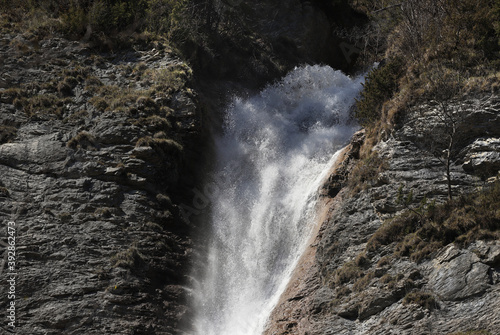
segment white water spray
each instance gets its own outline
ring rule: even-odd
[[[336,153],[346,142],[357,127],[349,121],[349,110],[361,88],[362,78],[352,79],[326,66],[306,66],[294,70],[278,83],[266,88],[258,95],[248,99],[236,99],[227,111],[224,134],[216,140],[217,161],[216,176],[218,192],[213,196],[210,218],[211,229],[203,268],[194,290],[194,331],[196,335],[258,335],[262,333],[267,318],[284,290],[296,263],[304,249],[315,222],[315,207],[318,188]]]

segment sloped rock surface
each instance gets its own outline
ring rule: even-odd
[[[500,320],[498,305],[500,299],[498,241],[477,241],[465,249],[449,245],[432,255],[432,259],[415,262],[406,257],[394,257],[391,245],[381,247],[375,251],[366,251],[367,241],[384,222],[402,213],[406,208],[398,199],[401,190],[407,195],[411,190],[413,203],[418,204],[423,198],[443,202],[447,196],[447,183],[443,163],[422,145],[420,137],[428,119],[419,118],[422,112],[415,109],[414,123],[405,123],[373,148],[378,158],[386,162],[386,168],[364,188],[354,193],[349,185],[349,174],[356,163],[356,155],[346,156],[340,165],[348,169],[334,169],[323,190],[325,215],[319,222],[320,228],[307,253],[316,255],[316,262],[303,270],[302,263],[311,263],[308,259],[302,259],[292,280],[270,318],[265,334],[446,334],[473,329],[481,329],[496,333]],[[454,195],[473,191],[479,182],[480,171],[485,164],[464,163],[483,155],[491,159],[487,166],[493,166],[499,162],[494,156],[496,139],[499,135],[497,99],[489,97],[486,104],[468,104],[482,108],[469,110],[468,119],[474,126],[460,136],[457,159],[452,166],[452,190]],[[316,276],[322,278],[304,290],[299,288]],[[411,302],[410,292],[421,299],[418,304]],[[359,146],[360,136],[355,134],[352,145]],[[496,174],[493,168],[487,176]],[[476,170],[466,168],[475,165]]]
[[[479,257],[470,251],[461,251],[451,245],[443,254],[438,256],[434,259],[433,270],[429,277],[429,285],[432,290],[439,293],[442,300],[462,300],[475,295],[479,295],[485,292],[491,283],[489,272],[491,267],[479,261]]]

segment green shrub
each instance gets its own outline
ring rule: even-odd
[[[89,25],[93,32],[109,34],[114,33],[136,22],[139,18],[143,17],[147,7],[147,1],[119,0],[106,1],[102,0],[88,1],[79,0],[71,2],[67,9],[62,11],[61,16],[63,29],[68,33],[75,35],[81,35],[85,33]]]
[[[446,71],[464,73],[465,78],[475,77],[473,81],[480,84],[473,88],[488,92],[498,87],[498,80],[494,79],[499,70],[500,46],[500,7],[498,1],[484,0],[443,1],[421,0],[398,1],[394,0],[379,2],[367,0],[355,1],[354,6],[368,14],[375,29],[369,33],[365,44],[373,44],[378,47],[368,45],[363,52],[382,54],[388,60],[386,64],[369,73],[362,93],[356,107],[355,115],[364,127],[389,128],[394,121],[398,121],[395,116],[403,116],[407,106],[417,102],[423,93],[433,87],[428,75],[433,75],[437,66],[444,67]],[[362,59],[370,59],[369,55],[362,55]],[[440,86],[433,90],[440,92]]]
[[[35,1],[21,2],[17,5],[6,5],[7,1],[0,2],[0,7],[15,21],[41,37],[50,33],[50,29],[62,31],[70,36],[78,38],[85,36],[104,45],[111,40],[123,42],[134,33],[148,31],[153,33],[174,35],[173,30],[178,36],[180,31],[184,37],[189,33],[196,35],[189,28],[196,25],[191,23],[195,18],[192,11],[186,11],[189,0],[72,0],[52,0],[50,1]],[[203,16],[195,19],[203,21]]]
[[[63,30],[70,34],[76,35],[80,35],[84,33],[88,24],[88,18],[85,9],[77,6],[72,5],[67,11],[61,15],[62,27]]]
[[[481,0],[442,1],[438,2],[430,0],[410,0],[402,3],[395,0],[391,0],[389,4],[401,4],[390,11],[391,20],[385,20],[381,29],[388,31],[387,35],[389,55],[398,56],[406,59],[409,65],[428,62],[438,59],[442,60],[453,60],[454,64],[469,65],[486,56],[490,59],[498,58],[498,24],[500,17],[497,1]],[[383,11],[376,16],[386,16],[388,12]]]
[[[147,29],[159,33],[167,33],[173,28],[178,28],[180,16],[187,4],[187,0],[148,0],[148,5],[146,10],[147,22]]]
[[[367,75],[364,86],[359,98],[356,102],[355,109],[355,116],[363,126],[373,126],[377,121],[381,119],[382,113],[382,105],[391,98],[398,88],[398,81],[403,74],[403,62],[399,59],[393,59],[373,70]]]

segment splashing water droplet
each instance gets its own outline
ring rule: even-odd
[[[199,273],[193,293],[195,315],[193,323],[194,333],[198,335],[254,335],[261,334],[270,313],[284,290],[297,261],[303,251],[315,221],[316,192],[336,154],[358,127],[349,119],[349,111],[362,86],[362,77],[353,79],[326,66],[305,66],[294,70],[279,82],[266,88],[259,94],[246,100],[237,98],[227,110],[223,135],[216,139],[217,163],[216,171],[218,191],[211,200],[210,232],[203,261],[204,267]]]

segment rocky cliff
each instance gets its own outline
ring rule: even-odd
[[[354,111],[365,130],[355,135],[332,171],[321,192],[317,232],[300,262],[287,289],[271,316],[265,334],[494,334],[499,330],[499,215],[498,148],[499,126],[498,67],[496,63],[500,54],[498,20],[500,12],[497,2],[462,0],[467,8],[439,2],[410,0],[385,2],[353,1],[370,16],[369,28],[361,39],[366,43],[364,53],[383,54],[384,60],[377,69],[369,72]]]
[[[82,3],[70,8],[54,2],[37,4],[2,4],[0,44],[0,214],[2,222],[0,236],[2,243],[15,234],[16,250],[14,269],[3,266],[0,279],[3,284],[15,272],[15,300],[8,297],[6,284],[1,286],[0,308],[4,311],[15,301],[15,332],[22,334],[179,334],[184,329],[190,313],[186,295],[193,244],[192,235],[197,219],[194,187],[200,184],[210,155],[209,122],[218,122],[218,112],[230,91],[254,89],[281,75],[294,66],[304,62],[343,63],[343,56],[327,47],[331,37],[331,10],[306,1],[262,2],[253,8],[253,3],[225,1],[218,4],[208,1],[209,13],[218,20],[213,29],[204,25],[199,29],[205,40],[195,38],[172,42],[161,35],[141,35],[137,27],[144,24],[101,2]],[[126,9],[140,11],[128,1],[117,1]],[[102,22],[96,7],[113,19]],[[1,321],[2,332],[14,331],[13,327]],[[7,229],[9,220],[15,222],[15,233]]]
[[[359,153],[365,137],[364,132],[357,133],[336,164],[322,191],[323,201],[317,234],[302,258],[288,287],[271,317],[266,334],[456,334],[461,331],[478,330],[494,334],[499,327],[498,305],[500,290],[499,270],[500,248],[498,237],[484,233],[464,244],[434,240],[435,245],[418,246],[429,238],[413,232],[420,226],[419,218],[404,229],[408,237],[401,241],[392,237],[398,233],[394,223],[403,216],[402,222],[408,222],[408,207],[417,212],[422,200],[441,203],[447,199],[447,185],[444,166],[437,158],[422,147],[422,128],[433,127],[432,123],[425,122],[415,110],[407,113],[407,119],[370,150],[377,158],[361,164],[363,168],[375,170],[369,182],[360,188],[355,175],[359,172]],[[467,111],[468,129],[461,133],[461,157],[452,168],[452,189],[457,198],[478,188],[492,187],[477,177],[488,178],[498,174],[498,166],[496,140],[499,135],[499,101],[496,95],[488,95],[487,102],[475,104]],[[408,203],[398,202],[401,192],[412,193],[413,199]],[[463,211],[467,204],[462,204],[455,209],[463,220],[468,220]],[[427,109],[430,118],[433,113],[429,106],[422,106]],[[418,124],[409,125],[409,119],[416,119]],[[447,218],[454,217],[454,212],[446,212]],[[482,222],[468,223],[473,226]],[[349,183],[350,178],[357,181]],[[498,226],[498,215],[495,220]]]
[[[23,334],[83,333],[88,334],[149,333],[175,333],[186,309],[182,287],[189,264],[189,226],[182,220],[177,204],[188,200],[186,189],[197,178],[192,166],[198,161],[202,116],[196,105],[196,93],[189,87],[190,69],[163,44],[139,45],[134,49],[113,54],[95,53],[84,44],[55,37],[31,43],[24,34],[2,34],[0,50],[2,63],[0,100],[2,141],[0,146],[2,241],[7,239],[7,220],[16,222],[16,333]],[[2,309],[6,310],[9,301],[2,285]],[[8,275],[6,267],[2,274],[2,283]]]

